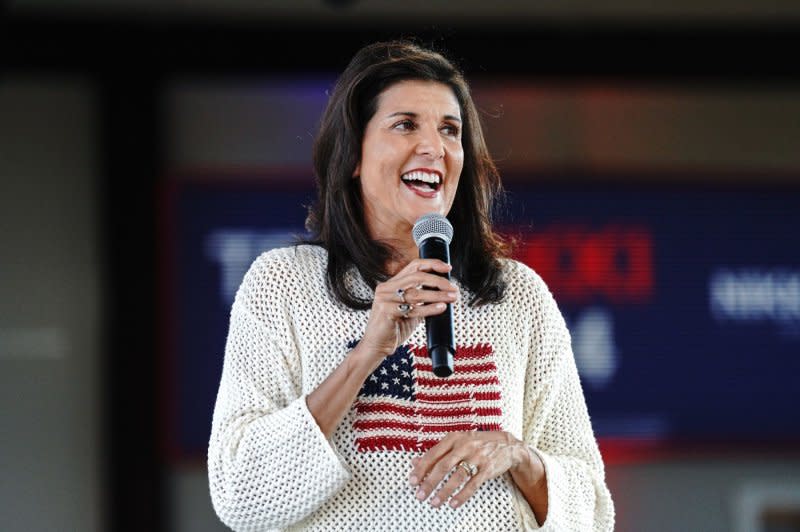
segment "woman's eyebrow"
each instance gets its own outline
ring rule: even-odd
[[[390,118],[398,116],[406,116],[414,118],[418,118],[418,113],[409,111],[398,111],[387,115],[387,118]],[[458,116],[454,115],[449,115],[444,115],[445,119],[459,122],[463,121]]]

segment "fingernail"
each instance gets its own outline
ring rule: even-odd
[[[411,476],[409,479],[409,481],[412,486],[416,486],[418,483],[418,478],[415,476]]]
[[[416,494],[416,497],[420,500],[424,500],[425,498],[425,492],[423,489],[419,489]]]
[[[459,504],[458,500],[452,498],[449,504],[452,508],[453,508],[457,507]]]
[[[439,498],[438,497],[434,497],[430,502],[432,506],[438,506],[440,503],[441,502]]]

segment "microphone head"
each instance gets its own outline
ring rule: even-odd
[[[419,247],[424,240],[433,236],[441,238],[449,245],[453,236],[453,229],[452,225],[446,217],[437,213],[430,213],[422,216],[416,221],[413,227],[412,233],[415,243]]]

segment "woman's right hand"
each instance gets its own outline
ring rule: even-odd
[[[447,304],[457,300],[459,291],[457,286],[445,277],[431,272],[448,273],[453,267],[439,259],[414,259],[394,276],[386,281],[377,285],[368,323],[364,335],[358,345],[373,357],[382,359],[391,354],[407,339],[425,317],[440,314],[445,311]],[[411,306],[411,310],[404,313],[400,306],[404,301]]]

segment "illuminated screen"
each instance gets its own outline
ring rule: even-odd
[[[800,261],[800,195],[796,189],[678,185],[588,184],[580,185],[526,184],[508,181],[508,200],[496,219],[500,232],[520,238],[515,256],[539,272],[550,287],[567,320],[593,426],[600,440],[657,441],[665,444],[719,442],[726,444],[800,441],[800,418],[795,411],[800,402]],[[209,436],[212,410],[219,381],[231,302],[244,272],[257,255],[303,232],[305,207],[313,198],[313,189],[225,183],[210,185],[183,183],[172,189],[167,215],[166,298],[169,311],[166,349],[169,415],[167,437],[175,458],[204,457]]]

